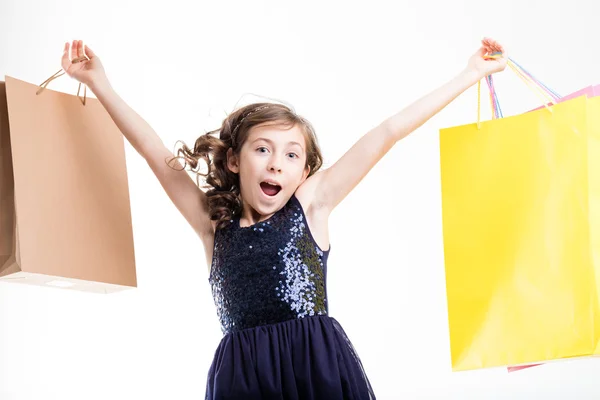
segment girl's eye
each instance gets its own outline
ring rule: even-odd
[[[261,150],[269,150],[265,147],[260,147],[256,149],[260,152],[263,153],[265,152]],[[295,153],[288,153],[288,155],[292,155],[293,157],[291,158],[299,158],[299,156]]]

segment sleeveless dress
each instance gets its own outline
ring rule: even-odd
[[[357,353],[339,323],[328,315],[328,303],[326,285],[327,259],[331,248],[324,251],[317,245],[306,223],[306,215],[296,196],[292,195],[288,202],[268,219],[248,227],[241,227],[238,219],[234,219],[226,226],[215,231],[214,250],[209,280],[223,334],[208,373],[205,399],[214,400],[236,399],[255,400],[351,400],[376,399]]]

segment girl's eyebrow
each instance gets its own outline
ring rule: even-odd
[[[253,143],[261,140],[265,141],[271,144],[273,144],[273,143],[270,139],[261,137],[259,137],[253,141]],[[296,145],[302,148],[301,144],[295,141],[291,141],[287,143],[289,144]]]

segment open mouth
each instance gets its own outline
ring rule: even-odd
[[[282,188],[278,185],[273,185],[266,182],[261,182],[260,186],[261,186],[262,191],[268,196],[275,196],[281,189]]]

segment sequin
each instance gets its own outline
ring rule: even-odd
[[[315,242],[306,223],[306,217],[297,198],[293,195],[285,206],[259,225],[255,224],[248,227],[241,227],[238,223],[229,225],[216,231],[211,273],[209,279],[218,317],[224,334],[248,328],[316,315],[328,315],[328,309],[326,295],[326,267],[329,250],[323,252]]]

